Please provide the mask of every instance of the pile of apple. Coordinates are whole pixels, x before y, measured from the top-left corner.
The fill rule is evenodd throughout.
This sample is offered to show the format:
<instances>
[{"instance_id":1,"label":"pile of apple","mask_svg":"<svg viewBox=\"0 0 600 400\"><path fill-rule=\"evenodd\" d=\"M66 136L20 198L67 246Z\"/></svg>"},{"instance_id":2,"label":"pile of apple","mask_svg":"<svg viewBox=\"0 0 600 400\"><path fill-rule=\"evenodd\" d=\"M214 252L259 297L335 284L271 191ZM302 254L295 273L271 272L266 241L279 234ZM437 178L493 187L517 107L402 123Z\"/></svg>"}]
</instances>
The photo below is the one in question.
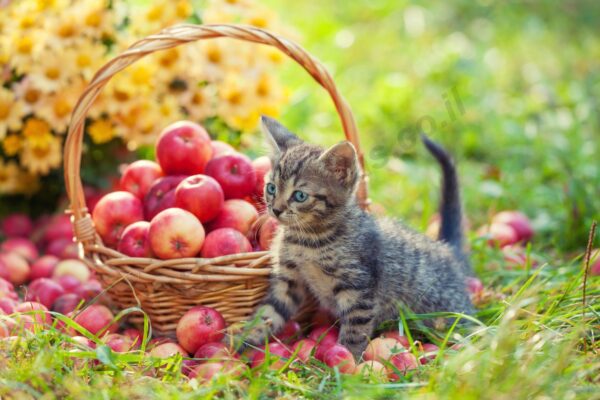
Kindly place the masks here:
<instances>
[{"instance_id":1,"label":"pile of apple","mask_svg":"<svg viewBox=\"0 0 600 400\"><path fill-rule=\"evenodd\" d=\"M98 296L103 291L100 282L95 279L86 264L78 259L77 247L73 240L71 224L68 216L63 215L43 217L34 224L28 216L16 213L7 217L2 221L1 232L6 239L0 243L0 315L29 310L32 307L38 309L52 310L65 314L69 313L82 303ZM19 297L14 287L18 287L23 295ZM22 298L23 302L18 301Z\"/></svg>"},{"instance_id":2,"label":"pile of apple","mask_svg":"<svg viewBox=\"0 0 600 400\"><path fill-rule=\"evenodd\" d=\"M417 351L413 353L408 339L397 332L386 332L371 341L362 357L362 362L358 364L349 350L338 342L339 332L330 314L324 310L319 310L313 317L311 329L305 338L299 324L292 320L287 322L280 334L270 339L268 344L255 348L249 348L240 355L235 352L224 342L226 325L222 316L215 310L208 307L199 306L191 309L182 317L177 326L176 332L178 343L170 342L160 344L151 351L152 355L161 357L178 353L185 357L183 372L191 378L206 381L216 375L225 373L239 376L249 368L255 369L264 367L277 370L288 364L292 369L300 363L317 363L338 368L341 373L350 374L374 374L383 379L395 380L410 370L417 369L420 364L425 364L437 356L438 347L430 343L422 344L415 342L414 346Z\"/></svg>"},{"instance_id":3,"label":"pile of apple","mask_svg":"<svg viewBox=\"0 0 600 400\"><path fill-rule=\"evenodd\" d=\"M264 177L271 167L268 157L260 157L253 161L224 142L212 141L203 127L190 121L179 121L168 126L161 132L156 144L156 162L145 160L136 161L124 168L120 179L119 190L105 195L96 204L92 214L95 227L105 244L130 257L156 257L162 259L193 257L208 258L267 249L277 227L276 219L268 218L256 232L254 228L262 210Z\"/></svg>"}]
</instances>

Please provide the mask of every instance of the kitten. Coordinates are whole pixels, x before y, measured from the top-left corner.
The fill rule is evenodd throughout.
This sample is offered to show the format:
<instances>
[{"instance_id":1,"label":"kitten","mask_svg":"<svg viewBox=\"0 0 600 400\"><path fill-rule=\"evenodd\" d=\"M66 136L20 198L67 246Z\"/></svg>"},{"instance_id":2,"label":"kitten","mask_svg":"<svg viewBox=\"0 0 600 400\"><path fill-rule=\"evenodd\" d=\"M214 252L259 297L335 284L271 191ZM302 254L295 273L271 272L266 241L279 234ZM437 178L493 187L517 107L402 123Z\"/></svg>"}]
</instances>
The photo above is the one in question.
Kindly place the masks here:
<instances>
[{"instance_id":1,"label":"kitten","mask_svg":"<svg viewBox=\"0 0 600 400\"><path fill-rule=\"evenodd\" d=\"M451 159L440 146L423 137L425 145L441 164L444 176L442 193L440 241L434 241L390 219L377 220L358 206L355 195L360 172L356 152L351 143L344 141L326 150L304 142L273 119L262 117L262 125L272 150L272 170L267 177L264 194L269 214L278 219L281 228L271 244L273 264L269 292L256 314L263 322L252 327L245 338L248 343L259 344L270 334L276 334L297 311L309 291L323 307L330 309L341 321L340 340L357 358L361 355L378 323L398 317L398 304L403 304L416 313L438 312L442 311L468 313L474 311L465 287L465 276L472 272L463 250L462 216L456 172Z\"/></svg>"}]
</instances>

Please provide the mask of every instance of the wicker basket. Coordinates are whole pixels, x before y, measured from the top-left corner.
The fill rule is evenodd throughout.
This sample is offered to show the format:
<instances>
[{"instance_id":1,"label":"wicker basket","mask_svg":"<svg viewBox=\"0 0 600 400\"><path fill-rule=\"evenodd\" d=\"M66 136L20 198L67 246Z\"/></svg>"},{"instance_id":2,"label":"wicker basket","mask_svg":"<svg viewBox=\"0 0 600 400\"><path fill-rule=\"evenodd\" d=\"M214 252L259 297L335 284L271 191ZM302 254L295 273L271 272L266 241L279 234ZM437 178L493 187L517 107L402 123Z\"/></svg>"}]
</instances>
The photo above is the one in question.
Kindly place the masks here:
<instances>
[{"instance_id":1,"label":"wicker basket","mask_svg":"<svg viewBox=\"0 0 600 400\"><path fill-rule=\"evenodd\" d=\"M229 324L247 319L267 292L270 269L270 258L267 252L244 253L210 259L194 258L167 260L129 257L104 246L94 227L91 217L86 207L80 174L83 135L86 115L99 93L112 76L146 55L198 40L225 37L274 46L301 65L330 95L340 117L346 138L352 142L358 151L360 162L364 171L364 165L355 123L350 108L337 90L330 75L321 63L296 44L267 31L254 27L222 24L214 25L187 25L174 26L137 42L105 65L97 72L81 96L73 111L64 150L64 168L66 187L69 199L75 238L80 245L83 259L93 268L116 306L123 308L140 306L150 318L153 331L162 334L172 334L180 317L192 306L203 305L212 307L221 312ZM367 208L367 178L363 172L357 196L362 206ZM143 320L143 315L131 316L130 321L138 326Z\"/></svg>"}]
</instances>

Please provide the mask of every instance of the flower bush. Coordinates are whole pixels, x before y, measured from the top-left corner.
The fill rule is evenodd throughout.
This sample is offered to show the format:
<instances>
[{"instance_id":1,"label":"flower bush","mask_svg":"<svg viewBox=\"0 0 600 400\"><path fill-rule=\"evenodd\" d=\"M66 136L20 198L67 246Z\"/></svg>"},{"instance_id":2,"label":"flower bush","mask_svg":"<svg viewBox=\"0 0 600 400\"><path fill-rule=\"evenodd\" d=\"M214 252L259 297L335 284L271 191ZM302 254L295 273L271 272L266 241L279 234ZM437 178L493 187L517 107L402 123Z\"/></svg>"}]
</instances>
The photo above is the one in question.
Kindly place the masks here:
<instances>
[{"instance_id":1,"label":"flower bush","mask_svg":"<svg viewBox=\"0 0 600 400\"><path fill-rule=\"evenodd\" d=\"M191 0L159 0L136 5L123 0L52 0L23 0L0 4L0 194L32 194L51 181L56 182L62 162L62 147L72 110L86 83L99 67L138 39L171 25L183 22L207 23L230 22L248 24L281 31L274 14L254 0L214 0L206 2L202 10L195 9ZM95 153L94 161L110 162L114 171L119 147L135 150L153 144L160 128L170 121L185 118L204 123L231 137L238 138L240 132L255 130L260 114L276 115L286 99L286 91L275 78L273 68L283 59L277 50L227 39L220 39L186 45L148 56L115 76L98 98L89 115L84 160L88 153Z\"/></svg>"}]
</instances>

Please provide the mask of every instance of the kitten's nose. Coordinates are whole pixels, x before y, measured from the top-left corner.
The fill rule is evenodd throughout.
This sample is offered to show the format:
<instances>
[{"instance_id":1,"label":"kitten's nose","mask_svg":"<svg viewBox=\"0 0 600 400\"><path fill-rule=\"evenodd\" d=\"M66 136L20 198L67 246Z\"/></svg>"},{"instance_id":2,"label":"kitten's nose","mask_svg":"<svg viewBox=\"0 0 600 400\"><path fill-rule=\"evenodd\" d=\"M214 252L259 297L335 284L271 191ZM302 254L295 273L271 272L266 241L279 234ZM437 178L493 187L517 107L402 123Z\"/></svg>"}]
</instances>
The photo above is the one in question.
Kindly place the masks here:
<instances>
[{"instance_id":1,"label":"kitten's nose","mask_svg":"<svg viewBox=\"0 0 600 400\"><path fill-rule=\"evenodd\" d=\"M279 216L282 212L282 210L277 209L273 208L272 210L275 216L278 217L279 217Z\"/></svg>"}]
</instances>

